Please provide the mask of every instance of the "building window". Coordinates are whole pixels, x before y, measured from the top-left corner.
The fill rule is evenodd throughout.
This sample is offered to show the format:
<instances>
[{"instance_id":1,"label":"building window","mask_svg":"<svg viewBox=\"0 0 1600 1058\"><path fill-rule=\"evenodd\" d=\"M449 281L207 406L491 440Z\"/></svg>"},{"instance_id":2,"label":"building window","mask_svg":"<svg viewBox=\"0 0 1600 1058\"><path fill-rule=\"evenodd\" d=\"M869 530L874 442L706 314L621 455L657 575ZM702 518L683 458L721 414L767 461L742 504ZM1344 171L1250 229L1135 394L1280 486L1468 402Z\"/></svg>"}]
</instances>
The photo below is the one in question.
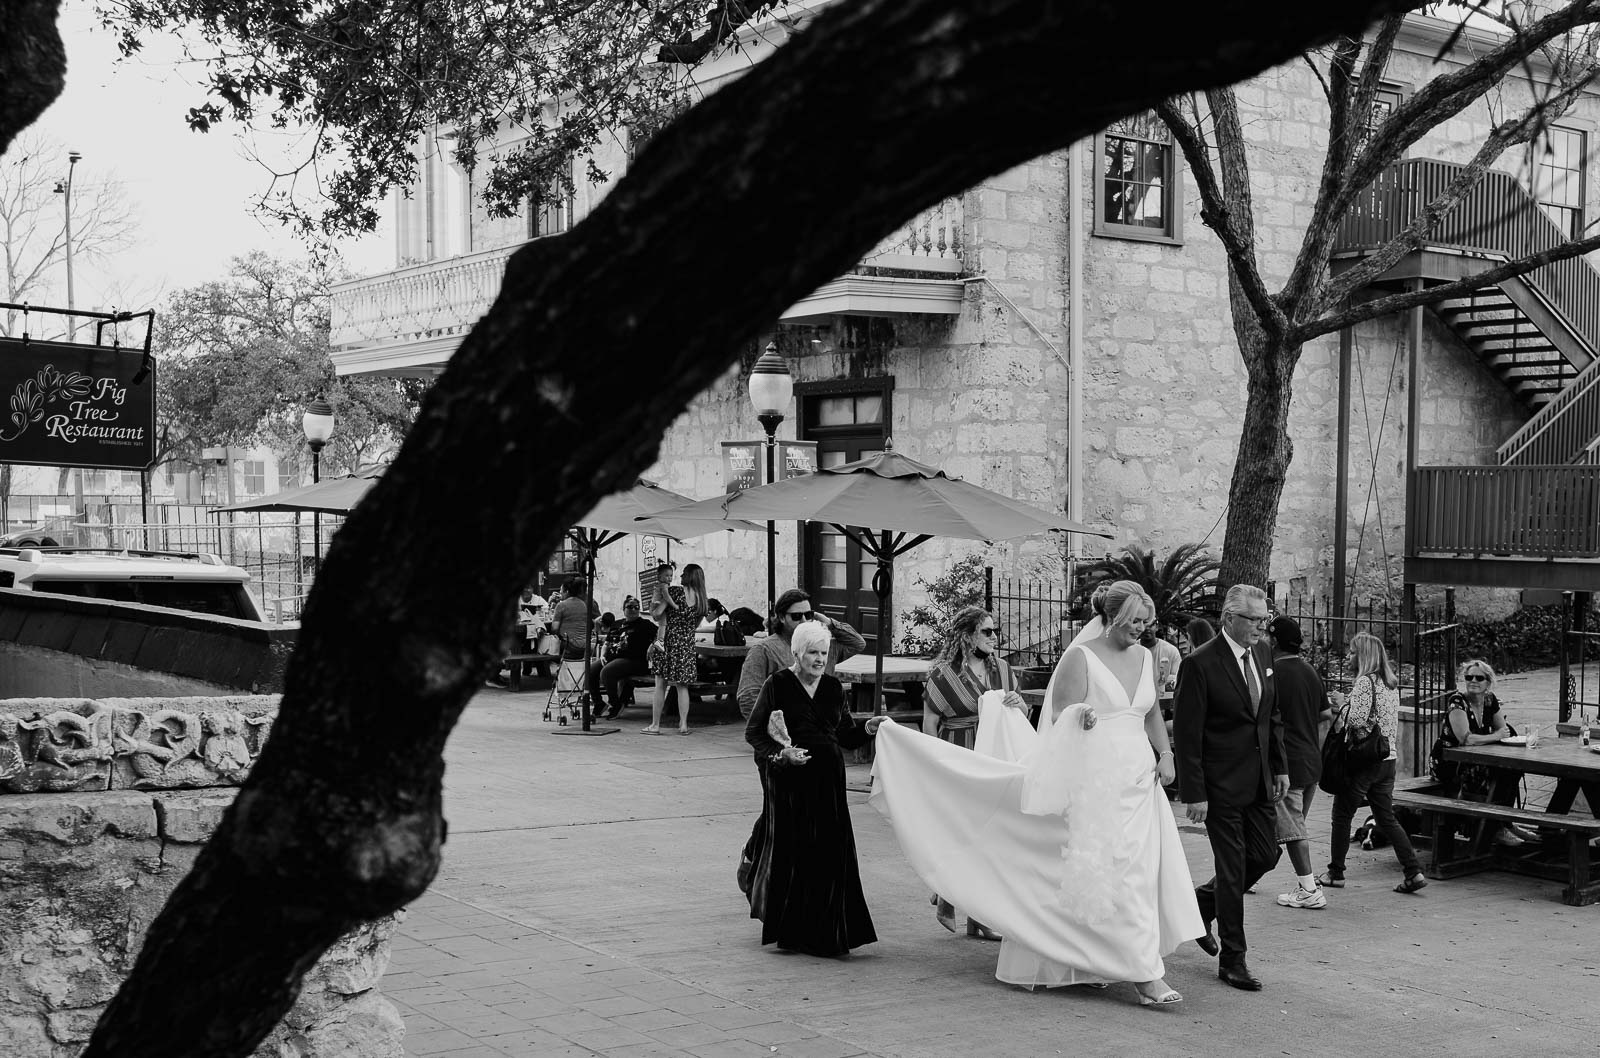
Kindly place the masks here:
<instances>
[{"instance_id":1,"label":"building window","mask_svg":"<svg viewBox=\"0 0 1600 1058\"><path fill-rule=\"evenodd\" d=\"M571 159L566 162L565 178L560 174L553 177L545 188L530 196L528 238L536 238L568 231L574 224L575 196L571 179Z\"/></svg>"},{"instance_id":2,"label":"building window","mask_svg":"<svg viewBox=\"0 0 1600 1058\"><path fill-rule=\"evenodd\" d=\"M1095 137L1096 181L1095 234L1101 236L1181 244L1181 188L1175 148L1168 132L1153 114L1147 113L1117 122Z\"/></svg>"},{"instance_id":3,"label":"building window","mask_svg":"<svg viewBox=\"0 0 1600 1058\"><path fill-rule=\"evenodd\" d=\"M278 491L283 491L299 485L299 468L286 460L279 463L277 467Z\"/></svg>"},{"instance_id":4,"label":"building window","mask_svg":"<svg viewBox=\"0 0 1600 1058\"><path fill-rule=\"evenodd\" d=\"M1561 230L1566 239L1578 239L1583 229L1584 172L1586 148L1586 134L1580 130L1553 126L1536 142L1533 193L1541 208Z\"/></svg>"},{"instance_id":5,"label":"building window","mask_svg":"<svg viewBox=\"0 0 1600 1058\"><path fill-rule=\"evenodd\" d=\"M246 495L257 496L264 494L265 490L265 462L260 460L243 460L242 464L243 470L243 490Z\"/></svg>"}]
</instances>

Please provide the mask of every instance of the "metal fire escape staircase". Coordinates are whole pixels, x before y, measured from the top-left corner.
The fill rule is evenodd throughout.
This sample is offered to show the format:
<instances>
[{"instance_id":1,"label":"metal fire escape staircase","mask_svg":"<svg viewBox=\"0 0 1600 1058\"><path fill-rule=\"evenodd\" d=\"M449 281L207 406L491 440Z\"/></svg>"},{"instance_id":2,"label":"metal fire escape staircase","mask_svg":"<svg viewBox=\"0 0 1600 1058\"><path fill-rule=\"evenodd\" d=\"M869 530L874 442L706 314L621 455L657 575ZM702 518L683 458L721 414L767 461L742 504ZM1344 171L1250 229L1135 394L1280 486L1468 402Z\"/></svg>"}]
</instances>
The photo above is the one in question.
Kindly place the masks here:
<instances>
[{"instance_id":1,"label":"metal fire escape staircase","mask_svg":"<svg viewBox=\"0 0 1600 1058\"><path fill-rule=\"evenodd\" d=\"M1407 581L1581 587L1573 578L1600 586L1600 445L1600 272L1579 256L1433 306L1434 313L1531 412L1530 420L1498 449L1498 466L1419 467L1411 484L1407 520ZM1511 175L1492 172L1430 232L1424 245L1372 285L1439 284L1472 275L1494 264L1561 245L1566 236ZM1334 260L1364 257L1399 233L1460 172L1460 165L1413 159L1389 168L1344 220Z\"/></svg>"}]
</instances>

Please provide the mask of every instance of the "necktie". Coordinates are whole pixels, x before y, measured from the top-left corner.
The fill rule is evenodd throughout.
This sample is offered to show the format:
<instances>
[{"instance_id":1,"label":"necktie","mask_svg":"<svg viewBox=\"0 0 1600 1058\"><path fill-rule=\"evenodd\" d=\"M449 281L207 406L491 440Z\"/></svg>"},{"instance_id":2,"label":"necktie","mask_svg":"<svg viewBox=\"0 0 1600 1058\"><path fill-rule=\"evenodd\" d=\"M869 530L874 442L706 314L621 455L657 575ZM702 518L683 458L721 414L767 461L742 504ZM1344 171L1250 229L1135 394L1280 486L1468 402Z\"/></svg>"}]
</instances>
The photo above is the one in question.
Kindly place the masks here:
<instances>
[{"instance_id":1,"label":"necktie","mask_svg":"<svg viewBox=\"0 0 1600 1058\"><path fill-rule=\"evenodd\" d=\"M1255 673L1254 667L1250 663L1248 650L1241 655L1241 662L1244 668L1245 677L1249 694L1252 716L1258 711L1261 698L1261 689Z\"/></svg>"}]
</instances>

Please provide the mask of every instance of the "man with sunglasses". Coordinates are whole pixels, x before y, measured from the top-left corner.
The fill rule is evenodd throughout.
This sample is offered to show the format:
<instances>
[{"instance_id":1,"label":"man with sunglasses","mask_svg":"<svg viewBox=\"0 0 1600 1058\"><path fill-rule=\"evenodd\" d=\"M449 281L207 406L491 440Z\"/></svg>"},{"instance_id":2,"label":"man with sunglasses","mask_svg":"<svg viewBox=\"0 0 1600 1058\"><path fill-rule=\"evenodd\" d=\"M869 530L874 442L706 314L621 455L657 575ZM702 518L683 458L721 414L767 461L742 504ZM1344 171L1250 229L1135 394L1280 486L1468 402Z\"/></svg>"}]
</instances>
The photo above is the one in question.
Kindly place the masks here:
<instances>
[{"instance_id":1,"label":"man with sunglasses","mask_svg":"<svg viewBox=\"0 0 1600 1058\"><path fill-rule=\"evenodd\" d=\"M1272 655L1262 640L1270 616L1264 591L1245 583L1229 588L1222 609L1222 634L1196 650L1180 666L1174 705L1178 783L1190 822L1205 824L1213 853L1215 876L1195 890L1207 933L1196 942L1209 955L1220 954L1218 977L1232 987L1258 992L1263 984L1247 969L1243 894L1277 864L1282 852L1277 842L1276 803L1288 791L1289 779L1280 708L1277 700ZM1211 920L1217 921L1217 936L1210 933Z\"/></svg>"},{"instance_id":2,"label":"man with sunglasses","mask_svg":"<svg viewBox=\"0 0 1600 1058\"><path fill-rule=\"evenodd\" d=\"M767 624L769 636L752 644L742 666L737 695L740 712L747 719L754 708L762 687L770 676L795 664L790 644L793 631L808 620L818 620L831 631L832 644L825 672L832 676L837 663L865 650L866 644L862 636L847 623L833 619L813 608L809 594L800 588L792 588L779 595Z\"/></svg>"}]
</instances>

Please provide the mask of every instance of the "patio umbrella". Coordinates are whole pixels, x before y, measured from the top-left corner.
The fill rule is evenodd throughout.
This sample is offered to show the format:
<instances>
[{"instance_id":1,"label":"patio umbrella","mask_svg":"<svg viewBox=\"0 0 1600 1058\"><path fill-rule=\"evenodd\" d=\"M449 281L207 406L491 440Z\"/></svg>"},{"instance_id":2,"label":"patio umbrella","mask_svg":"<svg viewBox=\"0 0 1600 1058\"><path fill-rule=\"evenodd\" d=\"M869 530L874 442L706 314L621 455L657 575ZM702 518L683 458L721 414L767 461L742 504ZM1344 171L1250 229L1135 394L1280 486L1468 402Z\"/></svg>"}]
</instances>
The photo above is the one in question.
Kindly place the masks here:
<instances>
[{"instance_id":1,"label":"patio umbrella","mask_svg":"<svg viewBox=\"0 0 1600 1058\"><path fill-rule=\"evenodd\" d=\"M763 526L737 519L700 519L681 521L661 513L692 503L690 499L641 478L633 487L605 498L567 532L568 537L579 548L586 587L585 611L588 627L585 661L585 681L593 652L593 596L596 552L629 534L663 536L679 541L720 530L764 530ZM607 734L620 728L593 728L587 687L581 696L582 722L579 729L559 728L558 733Z\"/></svg>"},{"instance_id":2,"label":"patio umbrella","mask_svg":"<svg viewBox=\"0 0 1600 1058\"><path fill-rule=\"evenodd\" d=\"M830 523L877 560L872 587L878 598L880 616L888 613L894 558L935 536L990 542L1057 530L1111 538L1111 530L1083 524L970 483L894 451L889 443L881 454L675 509L669 512L673 521L722 520L735 517L757 520L802 520ZM878 634L873 713L882 712L882 664L885 636Z\"/></svg>"},{"instance_id":3,"label":"patio umbrella","mask_svg":"<svg viewBox=\"0 0 1600 1058\"><path fill-rule=\"evenodd\" d=\"M348 515L386 469L386 465L368 465L346 476L326 479L314 484L295 487L253 500L216 509L213 513L248 511L261 512L309 512Z\"/></svg>"}]
</instances>

